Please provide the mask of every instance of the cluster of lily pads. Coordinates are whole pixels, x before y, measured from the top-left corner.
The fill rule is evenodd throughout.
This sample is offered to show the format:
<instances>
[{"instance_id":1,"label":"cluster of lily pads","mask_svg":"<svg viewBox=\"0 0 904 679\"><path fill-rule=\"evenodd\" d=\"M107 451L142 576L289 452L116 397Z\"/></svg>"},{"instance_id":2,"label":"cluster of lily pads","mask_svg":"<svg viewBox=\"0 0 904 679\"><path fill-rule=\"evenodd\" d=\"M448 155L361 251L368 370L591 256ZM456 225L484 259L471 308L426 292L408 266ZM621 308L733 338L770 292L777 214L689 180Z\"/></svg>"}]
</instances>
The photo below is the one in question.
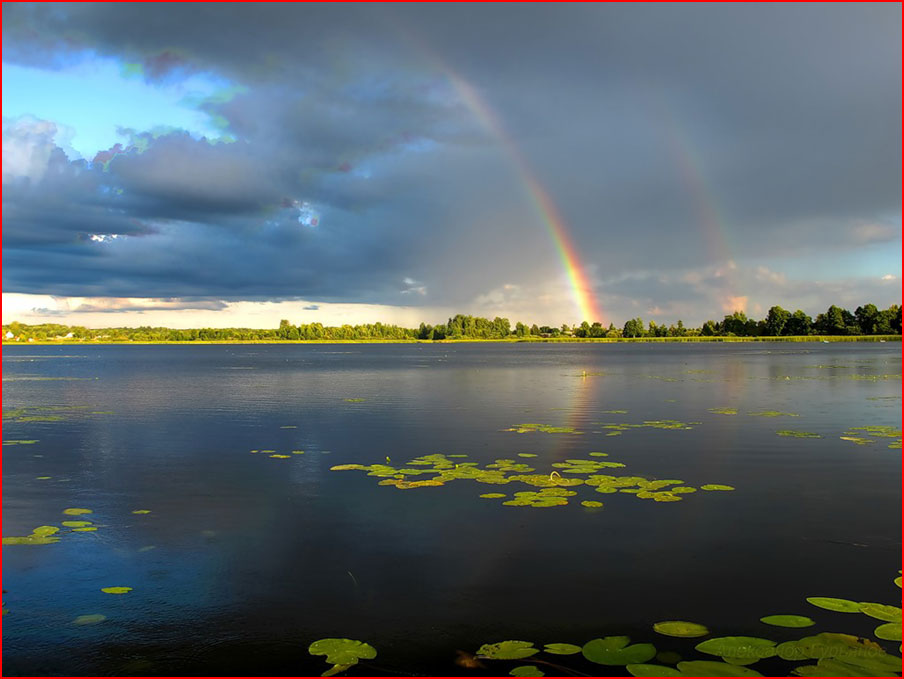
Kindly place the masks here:
<instances>
[{"instance_id":1,"label":"cluster of lily pads","mask_svg":"<svg viewBox=\"0 0 904 679\"><path fill-rule=\"evenodd\" d=\"M770 659L803 664L785 670L780 676L887 677L901 676L902 659L890 653L876 641L844 633L820 632L780 643L767 638L744 636L711 637L696 644L694 650L709 657L686 660L677 652L658 650L653 643L632 643L629 636L609 636L593 639L581 645L566 643L546 643L541 649L531 641L509 640L481 645L474 653L458 652L457 665L468 669L487 668L483 661L530 661L511 668L508 675L519 677L541 677L546 675L542 668L550 668L554 675L582 673L560 664L564 656L581 656L589 662L609 668L622 667L633 677L760 677L764 675L750 667L760 661ZM863 614L882 622L873 632L873 636L882 641L901 641L901 610L899 606L826 597L808 597L807 602L822 609L839 612ZM312 655L324 655L331 666L322 676L331 676L350 668L362 660L371 660L377 656L376 648L364 642L350 639L330 638L313 642L308 649ZM654 632L667 637L693 639L710 636L710 630L701 623L671 620L652 624ZM759 620L765 625L789 629L809 628L816 624L811 618L801 615L766 615ZM900 575L894 582L901 587Z\"/></svg>"},{"instance_id":2,"label":"cluster of lily pads","mask_svg":"<svg viewBox=\"0 0 904 679\"><path fill-rule=\"evenodd\" d=\"M625 432L633 429L648 428L672 430L691 430L701 422L684 422L668 419L664 420L646 420L640 423L596 423L601 425L603 429L609 430L606 435L609 436L617 436Z\"/></svg>"},{"instance_id":3,"label":"cluster of lily pads","mask_svg":"<svg viewBox=\"0 0 904 679\"><path fill-rule=\"evenodd\" d=\"M74 415L105 415L114 414L110 411L92 411L89 406L33 406L2 410L2 417L3 421L22 423L37 422L53 422L62 421Z\"/></svg>"},{"instance_id":4,"label":"cluster of lily pads","mask_svg":"<svg viewBox=\"0 0 904 679\"><path fill-rule=\"evenodd\" d=\"M839 438L852 442L858 445L865 445L875 443L875 438L885 438L896 439L889 444L887 448L894 449L901 449L902 445L902 430L891 426L882 426L874 425L870 426L852 427Z\"/></svg>"},{"instance_id":5,"label":"cluster of lily pads","mask_svg":"<svg viewBox=\"0 0 904 679\"><path fill-rule=\"evenodd\" d=\"M582 434L584 432L578 431L573 427L567 426L557 426L535 423L514 424L511 428L504 429L503 431L510 431L518 433L530 433L534 432L553 433Z\"/></svg>"},{"instance_id":6,"label":"cluster of lily pads","mask_svg":"<svg viewBox=\"0 0 904 679\"><path fill-rule=\"evenodd\" d=\"M591 486L595 492L603 494L623 493L659 502L675 502L698 489L678 479L650 479L639 476L599 474L604 469L625 467L624 463L595 459L570 459L552 464L553 470L549 473L537 473L535 468L526 463L507 458L499 459L482 467L476 462L457 461L467 455L448 455L437 453L418 457L398 467L387 464L342 464L331 467L332 471L366 471L368 475L380 478L379 485L392 486L401 490L441 486L456 480L468 480L491 485L522 484L541 489L515 492L511 498L505 493L496 492L479 495L485 499L504 499L503 505L540 508L568 505L570 497L578 494L572 487ZM705 484L699 488L705 491L732 491L734 487L721 484ZM584 500L581 504L589 508L601 508L604 504L596 500ZM607 453L591 452L593 458L607 457ZM418 478L429 474L428 478Z\"/></svg>"},{"instance_id":7,"label":"cluster of lily pads","mask_svg":"<svg viewBox=\"0 0 904 679\"><path fill-rule=\"evenodd\" d=\"M270 458L281 459L289 459L294 455L302 455L306 452L303 450L292 450L290 454L279 453L274 449L252 449L249 453L256 454L267 454Z\"/></svg>"}]
</instances>

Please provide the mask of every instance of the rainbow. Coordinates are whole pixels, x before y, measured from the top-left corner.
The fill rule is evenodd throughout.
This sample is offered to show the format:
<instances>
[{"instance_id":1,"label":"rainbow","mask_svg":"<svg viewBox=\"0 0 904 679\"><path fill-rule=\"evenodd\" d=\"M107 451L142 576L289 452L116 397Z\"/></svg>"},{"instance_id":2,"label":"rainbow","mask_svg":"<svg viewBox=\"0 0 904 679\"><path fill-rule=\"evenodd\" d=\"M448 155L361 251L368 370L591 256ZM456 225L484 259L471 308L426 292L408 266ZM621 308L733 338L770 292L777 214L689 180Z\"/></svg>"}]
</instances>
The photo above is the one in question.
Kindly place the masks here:
<instances>
[{"instance_id":1,"label":"rainbow","mask_svg":"<svg viewBox=\"0 0 904 679\"><path fill-rule=\"evenodd\" d=\"M604 318L597 301L594 292L569 231L552 198L539 182L527 161L492 109L478 93L473 86L440 61L439 66L465 105L485 128L496 138L515 166L529 196L538 212L554 243L567 276L575 302L580 311L583 321L602 323Z\"/></svg>"}]
</instances>

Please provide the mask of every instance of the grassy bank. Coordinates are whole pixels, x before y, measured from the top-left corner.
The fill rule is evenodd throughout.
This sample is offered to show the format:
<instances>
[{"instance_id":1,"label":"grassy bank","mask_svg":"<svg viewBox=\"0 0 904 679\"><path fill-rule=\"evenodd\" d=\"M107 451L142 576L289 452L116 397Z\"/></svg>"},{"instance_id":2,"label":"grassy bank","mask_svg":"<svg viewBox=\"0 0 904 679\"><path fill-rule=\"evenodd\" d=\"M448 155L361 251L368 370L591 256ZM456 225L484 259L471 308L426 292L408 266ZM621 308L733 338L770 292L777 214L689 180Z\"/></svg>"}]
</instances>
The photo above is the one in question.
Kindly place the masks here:
<instances>
[{"instance_id":1,"label":"grassy bank","mask_svg":"<svg viewBox=\"0 0 904 679\"><path fill-rule=\"evenodd\" d=\"M901 342L901 335L862 335L830 336L808 335L810 336L750 337L694 336L688 337L597 338L586 338L564 337L553 338L531 337L516 337L501 339L471 339L467 338L436 340L398 339L336 340L206 340L184 341L132 341L82 340L37 340L30 342L3 341L3 346L48 346L121 345L209 345L232 344L442 344L465 343L710 343L769 342Z\"/></svg>"}]
</instances>

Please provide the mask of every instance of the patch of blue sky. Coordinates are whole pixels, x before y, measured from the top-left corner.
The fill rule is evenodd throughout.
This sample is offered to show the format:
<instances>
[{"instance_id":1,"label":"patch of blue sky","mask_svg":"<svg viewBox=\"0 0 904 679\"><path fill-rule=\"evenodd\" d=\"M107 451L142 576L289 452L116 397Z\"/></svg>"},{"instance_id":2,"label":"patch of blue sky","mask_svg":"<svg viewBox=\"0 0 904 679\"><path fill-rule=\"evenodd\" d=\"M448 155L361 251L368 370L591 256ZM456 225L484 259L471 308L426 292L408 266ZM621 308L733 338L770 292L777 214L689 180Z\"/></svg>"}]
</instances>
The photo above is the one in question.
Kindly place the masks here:
<instances>
[{"instance_id":1,"label":"patch of blue sky","mask_svg":"<svg viewBox=\"0 0 904 679\"><path fill-rule=\"evenodd\" d=\"M2 104L4 118L27 116L54 122L59 128L55 141L72 157L92 159L97 152L128 140L128 135L119 128L141 132L171 128L184 130L197 137L219 138L224 134L221 121L196 108L201 102L233 95L237 90L221 78L196 74L177 82L149 85L138 72L115 60L88 57L55 71L2 63Z\"/></svg>"},{"instance_id":2,"label":"patch of blue sky","mask_svg":"<svg viewBox=\"0 0 904 679\"><path fill-rule=\"evenodd\" d=\"M886 275L901 276L900 240L896 246L891 246L887 243L872 243L844 250L815 252L813 255L800 253L757 261L772 270L784 272L790 280L819 280L823 281L840 280L851 278L870 278L879 279Z\"/></svg>"}]
</instances>

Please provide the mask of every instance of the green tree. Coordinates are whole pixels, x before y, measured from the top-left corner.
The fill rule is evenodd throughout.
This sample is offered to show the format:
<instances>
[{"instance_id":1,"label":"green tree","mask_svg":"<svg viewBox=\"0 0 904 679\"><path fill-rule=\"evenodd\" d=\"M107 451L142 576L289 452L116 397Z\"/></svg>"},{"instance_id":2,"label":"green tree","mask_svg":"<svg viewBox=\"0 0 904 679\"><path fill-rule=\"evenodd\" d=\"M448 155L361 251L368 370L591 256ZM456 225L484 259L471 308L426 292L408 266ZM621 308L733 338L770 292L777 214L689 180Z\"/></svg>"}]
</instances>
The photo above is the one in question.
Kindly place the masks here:
<instances>
[{"instance_id":1,"label":"green tree","mask_svg":"<svg viewBox=\"0 0 904 679\"><path fill-rule=\"evenodd\" d=\"M786 325L791 317L791 313L779 306L772 306L768 312L765 321L765 330L767 335L772 336L782 336Z\"/></svg>"}]
</instances>

